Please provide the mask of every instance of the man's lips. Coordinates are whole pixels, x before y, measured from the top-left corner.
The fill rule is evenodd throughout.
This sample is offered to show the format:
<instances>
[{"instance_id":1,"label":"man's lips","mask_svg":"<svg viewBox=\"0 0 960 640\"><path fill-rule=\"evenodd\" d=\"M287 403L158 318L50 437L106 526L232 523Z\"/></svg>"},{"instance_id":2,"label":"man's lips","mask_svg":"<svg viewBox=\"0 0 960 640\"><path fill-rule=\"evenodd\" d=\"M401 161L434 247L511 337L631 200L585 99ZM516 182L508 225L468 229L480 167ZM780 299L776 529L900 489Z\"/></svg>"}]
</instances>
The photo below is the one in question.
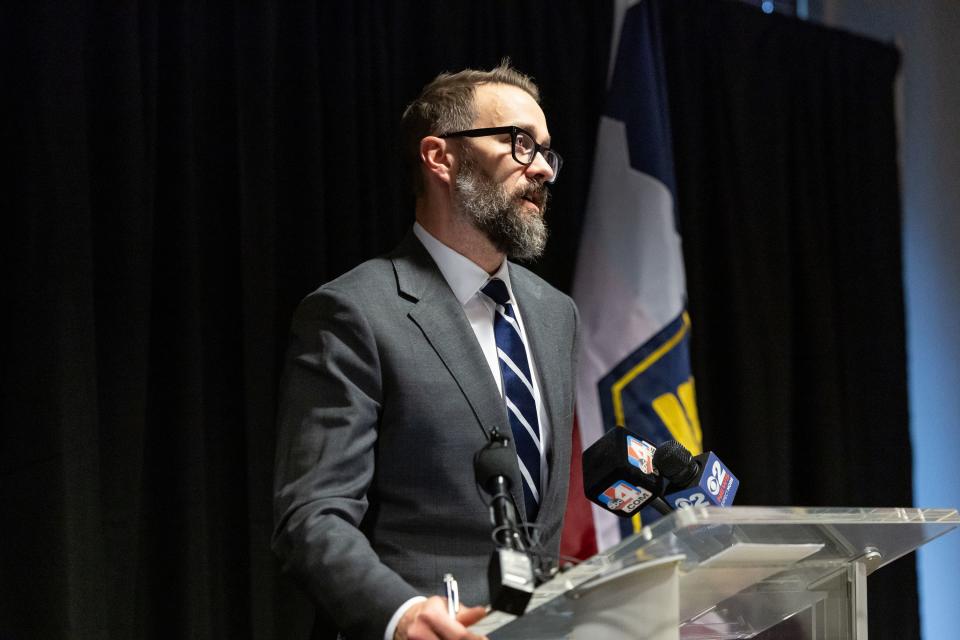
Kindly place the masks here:
<instances>
[{"instance_id":1,"label":"man's lips","mask_svg":"<svg viewBox=\"0 0 960 640\"><path fill-rule=\"evenodd\" d=\"M535 205L538 209L542 209L544 200L544 194L539 191L528 191L521 194L520 198Z\"/></svg>"}]
</instances>

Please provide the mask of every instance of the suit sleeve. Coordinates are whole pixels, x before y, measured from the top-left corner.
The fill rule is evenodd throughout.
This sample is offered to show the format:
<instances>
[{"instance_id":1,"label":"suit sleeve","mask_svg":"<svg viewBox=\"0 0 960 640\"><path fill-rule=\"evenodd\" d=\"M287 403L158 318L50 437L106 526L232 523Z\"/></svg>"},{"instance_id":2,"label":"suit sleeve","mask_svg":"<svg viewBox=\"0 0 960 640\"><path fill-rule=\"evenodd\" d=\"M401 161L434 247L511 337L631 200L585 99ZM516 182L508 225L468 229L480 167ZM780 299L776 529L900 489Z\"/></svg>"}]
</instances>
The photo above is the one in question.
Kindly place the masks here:
<instances>
[{"instance_id":1,"label":"suit sleeve","mask_svg":"<svg viewBox=\"0 0 960 640\"><path fill-rule=\"evenodd\" d=\"M280 399L275 475L273 548L285 572L298 581L349 637L380 638L396 608L419 592L381 562L359 527L368 508L367 491L374 473L375 447L382 396L380 368L375 338L368 322L346 294L324 287L302 301L293 322Z\"/></svg>"}]
</instances>

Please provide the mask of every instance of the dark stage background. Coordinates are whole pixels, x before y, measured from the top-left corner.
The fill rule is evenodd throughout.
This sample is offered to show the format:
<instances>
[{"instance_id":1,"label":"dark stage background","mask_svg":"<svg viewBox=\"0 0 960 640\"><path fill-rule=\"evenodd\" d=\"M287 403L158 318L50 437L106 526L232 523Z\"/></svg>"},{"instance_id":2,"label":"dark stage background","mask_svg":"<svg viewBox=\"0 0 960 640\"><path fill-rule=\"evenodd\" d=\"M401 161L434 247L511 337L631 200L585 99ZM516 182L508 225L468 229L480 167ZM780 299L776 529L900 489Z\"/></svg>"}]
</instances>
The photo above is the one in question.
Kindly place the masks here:
<instances>
[{"instance_id":1,"label":"dark stage background","mask_svg":"<svg viewBox=\"0 0 960 640\"><path fill-rule=\"evenodd\" d=\"M540 83L554 141L566 160L549 215L553 239L537 270L562 290L570 288L612 38L612 2L468 2L244 3L90 3L34 3L0 6L0 68L5 116L0 123L3 303L0 511L4 517L0 567L0 638L295 638L310 625L309 605L278 574L269 549L274 402L287 325L298 300L316 286L392 246L412 224L412 202L399 167L396 130L402 108L439 70L492 66L505 54ZM694 327L693 356L706 444L718 451L743 480L740 504L904 506L911 500L892 84L899 56L887 47L725 1L662 2L678 181L678 202ZM917 637L915 581L910 558L871 578L871 632L879 637Z\"/></svg>"}]
</instances>

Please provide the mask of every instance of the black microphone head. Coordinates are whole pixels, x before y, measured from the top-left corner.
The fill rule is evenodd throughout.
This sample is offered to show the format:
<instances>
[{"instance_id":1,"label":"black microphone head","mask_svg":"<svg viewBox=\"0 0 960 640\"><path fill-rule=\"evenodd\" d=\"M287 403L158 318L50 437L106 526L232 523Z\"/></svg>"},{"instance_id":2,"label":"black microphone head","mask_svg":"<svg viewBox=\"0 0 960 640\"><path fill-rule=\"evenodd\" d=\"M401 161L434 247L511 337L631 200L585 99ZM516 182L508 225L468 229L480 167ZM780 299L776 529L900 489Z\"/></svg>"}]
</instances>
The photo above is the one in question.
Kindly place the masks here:
<instances>
[{"instance_id":1,"label":"black microphone head","mask_svg":"<svg viewBox=\"0 0 960 640\"><path fill-rule=\"evenodd\" d=\"M697 473L699 467L690 452L677 441L673 440L661 444L653 455L653 464L658 471L673 484L678 485L684 484Z\"/></svg>"},{"instance_id":2,"label":"black microphone head","mask_svg":"<svg viewBox=\"0 0 960 640\"><path fill-rule=\"evenodd\" d=\"M511 470L515 464L515 455L509 447L509 437L495 432L491 437L491 441L476 454L474 461L475 477L478 484L486 490L491 487L491 483L496 477L501 476L505 479L509 489Z\"/></svg>"}]
</instances>

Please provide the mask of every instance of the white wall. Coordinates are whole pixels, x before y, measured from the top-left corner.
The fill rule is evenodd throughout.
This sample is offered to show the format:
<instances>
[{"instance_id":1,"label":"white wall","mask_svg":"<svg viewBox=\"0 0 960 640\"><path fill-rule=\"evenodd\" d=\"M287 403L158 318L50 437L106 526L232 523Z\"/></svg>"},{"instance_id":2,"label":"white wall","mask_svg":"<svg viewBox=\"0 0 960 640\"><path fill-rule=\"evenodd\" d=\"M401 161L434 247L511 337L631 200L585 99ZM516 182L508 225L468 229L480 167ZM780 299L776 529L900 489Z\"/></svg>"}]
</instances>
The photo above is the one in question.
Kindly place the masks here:
<instances>
[{"instance_id":1,"label":"white wall","mask_svg":"<svg viewBox=\"0 0 960 640\"><path fill-rule=\"evenodd\" d=\"M915 506L960 508L960 0L824 0L810 3L810 19L897 44L903 53L899 91L900 155L903 202L903 237L911 430L913 450ZM960 600L960 531L955 531L920 551L918 563L922 633L927 640L957 637L955 612Z\"/></svg>"}]
</instances>

